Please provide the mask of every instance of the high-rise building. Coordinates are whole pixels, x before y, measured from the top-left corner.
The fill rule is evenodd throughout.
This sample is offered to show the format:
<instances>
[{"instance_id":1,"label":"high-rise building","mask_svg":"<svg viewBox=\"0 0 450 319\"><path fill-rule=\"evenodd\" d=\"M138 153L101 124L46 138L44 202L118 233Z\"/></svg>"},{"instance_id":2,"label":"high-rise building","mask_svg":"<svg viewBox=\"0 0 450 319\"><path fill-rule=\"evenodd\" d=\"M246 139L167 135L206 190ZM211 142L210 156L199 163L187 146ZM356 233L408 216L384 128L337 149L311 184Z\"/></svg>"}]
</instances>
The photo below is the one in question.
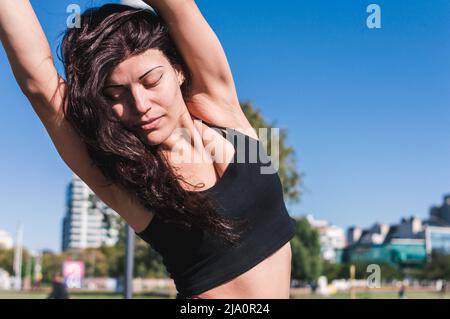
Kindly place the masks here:
<instances>
[{"instance_id":1,"label":"high-rise building","mask_svg":"<svg viewBox=\"0 0 450 319\"><path fill-rule=\"evenodd\" d=\"M429 224L435 226L442 226L446 227L450 226L450 194L448 194L444 196L442 205L440 206L433 206L430 210L430 217Z\"/></svg>"},{"instance_id":2,"label":"high-rise building","mask_svg":"<svg viewBox=\"0 0 450 319\"><path fill-rule=\"evenodd\" d=\"M110 246L115 244L118 240L118 217L117 213L100 200L94 193L75 173L67 188L66 195L66 213L63 221L62 250L77 248L81 249L105 245Z\"/></svg>"},{"instance_id":3,"label":"high-rise building","mask_svg":"<svg viewBox=\"0 0 450 319\"><path fill-rule=\"evenodd\" d=\"M307 215L306 218L312 227L318 230L319 234L319 238L321 247L321 254L322 258L326 260L331 262L335 262L337 257L337 251L343 249L345 246L345 235L343 229L335 225L330 224L327 220L320 220L314 219L313 215Z\"/></svg>"}]
</instances>

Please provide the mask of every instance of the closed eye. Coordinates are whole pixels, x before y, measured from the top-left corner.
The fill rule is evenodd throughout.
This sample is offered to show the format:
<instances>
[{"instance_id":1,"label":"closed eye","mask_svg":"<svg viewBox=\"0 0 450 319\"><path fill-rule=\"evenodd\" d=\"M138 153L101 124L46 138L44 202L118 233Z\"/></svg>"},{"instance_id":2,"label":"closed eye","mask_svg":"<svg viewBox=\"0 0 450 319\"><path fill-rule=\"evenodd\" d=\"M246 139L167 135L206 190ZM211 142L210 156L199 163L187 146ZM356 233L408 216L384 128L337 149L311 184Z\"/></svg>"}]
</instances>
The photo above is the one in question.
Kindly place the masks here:
<instances>
[{"instance_id":1,"label":"closed eye","mask_svg":"<svg viewBox=\"0 0 450 319\"><path fill-rule=\"evenodd\" d=\"M151 88L157 86L161 81L162 76L163 78L163 74L162 74L158 77L153 75L153 76L148 75L141 81L144 87L149 88Z\"/></svg>"},{"instance_id":2,"label":"closed eye","mask_svg":"<svg viewBox=\"0 0 450 319\"><path fill-rule=\"evenodd\" d=\"M118 87L108 87L110 88L105 88L103 91L103 96L110 101L117 101L122 100L126 92L124 88Z\"/></svg>"}]
</instances>

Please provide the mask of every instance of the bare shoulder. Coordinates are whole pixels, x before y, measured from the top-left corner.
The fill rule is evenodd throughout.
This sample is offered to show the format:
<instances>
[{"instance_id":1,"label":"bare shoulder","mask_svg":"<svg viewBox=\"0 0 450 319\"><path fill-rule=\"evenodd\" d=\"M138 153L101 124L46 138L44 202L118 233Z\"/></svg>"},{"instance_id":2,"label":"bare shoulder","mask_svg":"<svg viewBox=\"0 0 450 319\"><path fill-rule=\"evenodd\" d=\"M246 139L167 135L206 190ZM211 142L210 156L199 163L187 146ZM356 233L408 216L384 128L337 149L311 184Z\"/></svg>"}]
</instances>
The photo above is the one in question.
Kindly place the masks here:
<instances>
[{"instance_id":1,"label":"bare shoulder","mask_svg":"<svg viewBox=\"0 0 450 319\"><path fill-rule=\"evenodd\" d=\"M230 103L226 101L214 99L206 94L197 94L189 99L186 103L189 111L194 117L216 126L232 128L253 138L258 139L255 129L252 126L245 115L239 103Z\"/></svg>"}]
</instances>

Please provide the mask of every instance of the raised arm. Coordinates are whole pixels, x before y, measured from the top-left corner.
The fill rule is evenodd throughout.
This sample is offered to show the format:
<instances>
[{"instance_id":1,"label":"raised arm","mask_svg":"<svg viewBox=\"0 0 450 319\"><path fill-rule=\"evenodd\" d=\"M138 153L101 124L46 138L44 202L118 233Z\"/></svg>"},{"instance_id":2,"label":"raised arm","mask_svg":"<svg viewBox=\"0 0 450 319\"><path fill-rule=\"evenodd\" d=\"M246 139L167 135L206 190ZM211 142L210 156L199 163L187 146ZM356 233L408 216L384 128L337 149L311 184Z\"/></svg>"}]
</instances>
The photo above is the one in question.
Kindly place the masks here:
<instances>
[{"instance_id":1,"label":"raised arm","mask_svg":"<svg viewBox=\"0 0 450 319\"><path fill-rule=\"evenodd\" d=\"M0 0L0 39L5 49L16 80L44 125L62 159L105 203L117 212L137 231L142 230L152 218L153 214L143 207L129 194L118 186L104 186L108 182L99 169L91 165L91 161L84 143L68 122L64 118L63 109L66 84L59 75L54 65L49 45L36 16L28 0Z\"/></svg>"},{"instance_id":2,"label":"raised arm","mask_svg":"<svg viewBox=\"0 0 450 319\"><path fill-rule=\"evenodd\" d=\"M6 52L16 80L23 92L38 109L37 112L41 119L45 121L47 117L53 117L61 112L61 95L59 90L61 86L62 82L54 66L51 51L43 31L31 6L28 0L0 0L0 38ZM53 101L49 106L45 101Z\"/></svg>"},{"instance_id":3,"label":"raised arm","mask_svg":"<svg viewBox=\"0 0 450 319\"><path fill-rule=\"evenodd\" d=\"M202 15L194 0L144 0L160 15L161 15L169 27L170 33L187 64L192 74L192 85L193 93L203 93L209 95L215 102L221 102L228 107L239 106L234 82L230 68L224 51L219 40L216 35Z\"/></svg>"}]
</instances>

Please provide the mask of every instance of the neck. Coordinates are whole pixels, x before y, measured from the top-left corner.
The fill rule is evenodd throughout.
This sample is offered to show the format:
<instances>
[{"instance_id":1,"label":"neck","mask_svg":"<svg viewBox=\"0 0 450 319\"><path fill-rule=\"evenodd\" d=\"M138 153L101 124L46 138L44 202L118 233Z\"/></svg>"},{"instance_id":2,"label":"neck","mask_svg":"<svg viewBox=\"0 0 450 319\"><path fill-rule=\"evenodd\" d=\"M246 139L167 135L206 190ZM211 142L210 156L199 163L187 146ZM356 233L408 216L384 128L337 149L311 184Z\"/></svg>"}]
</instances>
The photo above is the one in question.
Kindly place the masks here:
<instances>
[{"instance_id":1,"label":"neck","mask_svg":"<svg viewBox=\"0 0 450 319\"><path fill-rule=\"evenodd\" d=\"M192 152L201 153L202 151L203 144L201 136L197 130L195 125L189 112L186 107L186 111L182 113L180 117L176 127L170 136L161 144L161 148L164 155L169 158L173 155L179 156L180 149L184 152L189 152L190 155Z\"/></svg>"}]
</instances>

